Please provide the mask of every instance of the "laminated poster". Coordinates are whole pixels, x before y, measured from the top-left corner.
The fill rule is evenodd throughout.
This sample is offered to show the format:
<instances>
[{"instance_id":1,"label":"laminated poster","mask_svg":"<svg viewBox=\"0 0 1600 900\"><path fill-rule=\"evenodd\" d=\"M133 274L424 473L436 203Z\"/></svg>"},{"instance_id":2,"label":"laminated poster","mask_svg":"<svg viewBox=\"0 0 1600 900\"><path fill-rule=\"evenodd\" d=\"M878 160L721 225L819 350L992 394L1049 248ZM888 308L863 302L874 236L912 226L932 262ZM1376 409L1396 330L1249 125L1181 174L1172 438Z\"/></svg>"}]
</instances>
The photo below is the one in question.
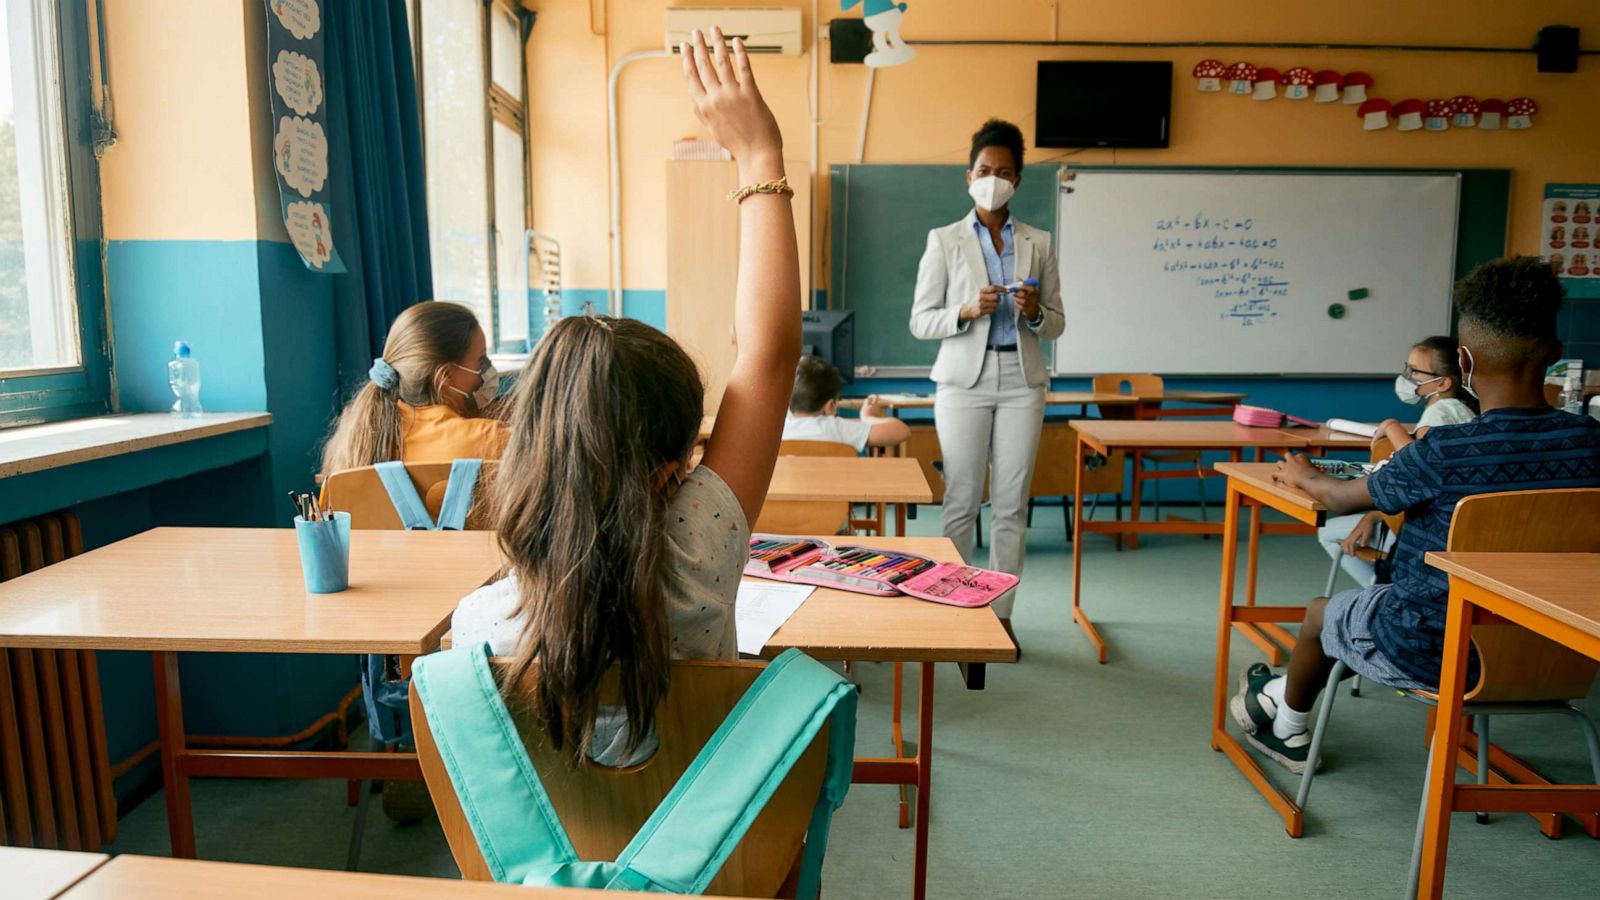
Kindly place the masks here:
<instances>
[{"instance_id":1,"label":"laminated poster","mask_svg":"<svg viewBox=\"0 0 1600 900\"><path fill-rule=\"evenodd\" d=\"M324 33L320 0L265 0L267 16L268 81L273 121L273 156L283 220L293 245L308 268L315 272L342 273L346 271L334 244L329 183L329 145L326 122L326 83L324 75Z\"/></svg>"},{"instance_id":2,"label":"laminated poster","mask_svg":"<svg viewBox=\"0 0 1600 900\"><path fill-rule=\"evenodd\" d=\"M1569 298L1600 298L1600 184L1546 184L1540 222L1541 236L1541 253L1561 277Z\"/></svg>"}]
</instances>

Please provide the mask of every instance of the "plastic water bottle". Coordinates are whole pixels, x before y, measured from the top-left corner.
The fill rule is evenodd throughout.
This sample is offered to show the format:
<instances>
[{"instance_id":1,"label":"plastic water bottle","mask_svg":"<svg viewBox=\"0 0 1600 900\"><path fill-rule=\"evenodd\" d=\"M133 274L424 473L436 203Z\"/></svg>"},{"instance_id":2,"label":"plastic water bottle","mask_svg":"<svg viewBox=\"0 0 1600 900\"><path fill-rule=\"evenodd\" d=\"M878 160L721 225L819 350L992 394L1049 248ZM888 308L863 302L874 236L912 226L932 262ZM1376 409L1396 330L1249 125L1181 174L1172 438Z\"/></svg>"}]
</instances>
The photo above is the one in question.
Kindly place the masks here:
<instances>
[{"instance_id":1,"label":"plastic water bottle","mask_svg":"<svg viewBox=\"0 0 1600 900\"><path fill-rule=\"evenodd\" d=\"M1566 373L1564 388L1561 398L1564 411L1580 416L1583 411L1583 394L1581 370L1574 367L1569 367Z\"/></svg>"},{"instance_id":2,"label":"plastic water bottle","mask_svg":"<svg viewBox=\"0 0 1600 900\"><path fill-rule=\"evenodd\" d=\"M168 364L169 385L176 398L171 411L173 416L181 418L199 418L202 411L199 396L201 381L198 361L192 357L189 345L183 341L177 341L174 346L174 357Z\"/></svg>"}]
</instances>

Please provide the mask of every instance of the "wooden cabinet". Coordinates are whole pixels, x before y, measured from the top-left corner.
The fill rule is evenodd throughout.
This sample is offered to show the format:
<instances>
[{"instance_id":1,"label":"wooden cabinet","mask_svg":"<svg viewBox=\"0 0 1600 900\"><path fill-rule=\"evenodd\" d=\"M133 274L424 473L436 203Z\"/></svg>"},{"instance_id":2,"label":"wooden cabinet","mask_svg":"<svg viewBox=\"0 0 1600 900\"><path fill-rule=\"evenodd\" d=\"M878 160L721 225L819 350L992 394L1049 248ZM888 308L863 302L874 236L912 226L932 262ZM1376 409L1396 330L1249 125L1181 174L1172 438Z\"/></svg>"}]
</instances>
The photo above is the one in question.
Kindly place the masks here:
<instances>
[{"instance_id":1,"label":"wooden cabinet","mask_svg":"<svg viewBox=\"0 0 1600 900\"><path fill-rule=\"evenodd\" d=\"M666 310L667 332L681 343L697 362L707 386L705 413L715 414L736 355L733 327L734 294L737 280L739 243L737 206L725 198L737 185L737 168L733 161L674 161L667 161L667 283ZM796 189L793 205L800 252L801 310L809 304L810 288L808 251L810 220L805 184L807 166L791 161L787 166Z\"/></svg>"}]
</instances>

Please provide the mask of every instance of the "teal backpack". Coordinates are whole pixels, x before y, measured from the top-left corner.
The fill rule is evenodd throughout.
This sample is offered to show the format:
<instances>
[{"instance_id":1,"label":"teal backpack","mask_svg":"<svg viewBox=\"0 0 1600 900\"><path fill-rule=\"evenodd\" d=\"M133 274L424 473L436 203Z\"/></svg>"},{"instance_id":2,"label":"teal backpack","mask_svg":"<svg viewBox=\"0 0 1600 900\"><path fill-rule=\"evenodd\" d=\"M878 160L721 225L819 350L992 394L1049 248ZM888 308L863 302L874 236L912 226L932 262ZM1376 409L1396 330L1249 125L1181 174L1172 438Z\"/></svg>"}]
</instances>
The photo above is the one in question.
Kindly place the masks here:
<instances>
[{"instance_id":1,"label":"teal backpack","mask_svg":"<svg viewBox=\"0 0 1600 900\"><path fill-rule=\"evenodd\" d=\"M430 516L403 463L398 461L381 462L373 466L406 530L464 530L482 466L481 459L457 459L452 462L438 521ZM374 743L389 746L411 743L411 732L407 683L401 676L398 656L373 654L364 658L360 675L371 737Z\"/></svg>"},{"instance_id":2,"label":"teal backpack","mask_svg":"<svg viewBox=\"0 0 1600 900\"><path fill-rule=\"evenodd\" d=\"M487 645L457 648L417 659L412 677L440 756L493 879L532 886L577 887L682 894L703 894L755 819L825 723L829 723L826 769L805 839L797 897L816 898L831 817L848 792L853 762L857 690L841 677L793 648L774 659L751 685L630 843L613 862L580 860L529 758L491 670Z\"/></svg>"}]
</instances>

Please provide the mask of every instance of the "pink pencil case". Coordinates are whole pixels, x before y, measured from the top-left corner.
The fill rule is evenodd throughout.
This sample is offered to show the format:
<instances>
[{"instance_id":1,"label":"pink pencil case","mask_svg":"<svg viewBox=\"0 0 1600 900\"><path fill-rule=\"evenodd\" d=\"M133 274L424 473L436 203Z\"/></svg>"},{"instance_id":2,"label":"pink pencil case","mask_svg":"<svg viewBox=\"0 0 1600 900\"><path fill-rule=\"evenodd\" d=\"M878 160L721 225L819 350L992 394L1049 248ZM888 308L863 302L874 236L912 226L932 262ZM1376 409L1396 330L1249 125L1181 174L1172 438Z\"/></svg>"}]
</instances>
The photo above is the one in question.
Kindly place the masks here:
<instances>
[{"instance_id":1,"label":"pink pencil case","mask_svg":"<svg viewBox=\"0 0 1600 900\"><path fill-rule=\"evenodd\" d=\"M1233 417L1234 422L1241 425L1252 427L1274 428L1283 426L1287 422L1309 427L1317 427L1319 423L1263 407L1240 404L1234 408Z\"/></svg>"},{"instance_id":2,"label":"pink pencil case","mask_svg":"<svg viewBox=\"0 0 1600 900\"><path fill-rule=\"evenodd\" d=\"M751 556L743 572L754 577L833 588L876 596L906 595L922 600L969 608L987 605L1017 585L1018 577L958 563L942 563L917 555L853 544L834 546L818 539L755 534L750 538Z\"/></svg>"}]
</instances>

